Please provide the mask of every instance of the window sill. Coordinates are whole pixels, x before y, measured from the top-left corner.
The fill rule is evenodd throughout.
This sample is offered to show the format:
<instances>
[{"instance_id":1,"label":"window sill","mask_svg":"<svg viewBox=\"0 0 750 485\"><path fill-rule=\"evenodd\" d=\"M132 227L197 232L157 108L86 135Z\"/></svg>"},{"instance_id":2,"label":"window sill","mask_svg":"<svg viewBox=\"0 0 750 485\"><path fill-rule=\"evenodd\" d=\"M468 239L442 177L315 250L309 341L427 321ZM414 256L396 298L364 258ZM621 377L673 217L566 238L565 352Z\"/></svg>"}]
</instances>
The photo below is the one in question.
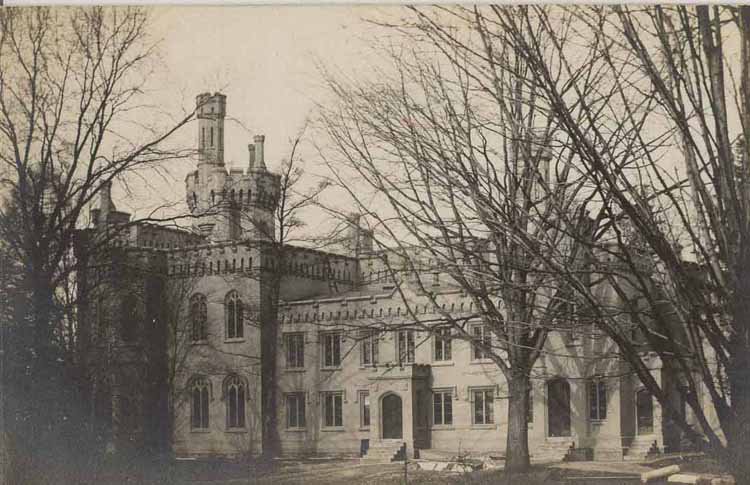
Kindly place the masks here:
<instances>
[{"instance_id":1,"label":"window sill","mask_svg":"<svg viewBox=\"0 0 750 485\"><path fill-rule=\"evenodd\" d=\"M224 338L224 343L241 343L245 342L245 338L226 338L225 340Z\"/></svg>"},{"instance_id":2,"label":"window sill","mask_svg":"<svg viewBox=\"0 0 750 485\"><path fill-rule=\"evenodd\" d=\"M191 429L190 431L191 433L204 434L210 433L211 431L211 430L207 428L205 429Z\"/></svg>"},{"instance_id":3,"label":"window sill","mask_svg":"<svg viewBox=\"0 0 750 485\"><path fill-rule=\"evenodd\" d=\"M596 420L594 419L590 420L590 423L594 426L601 426L605 424L606 420L606 418L604 419L600 419Z\"/></svg>"},{"instance_id":4,"label":"window sill","mask_svg":"<svg viewBox=\"0 0 750 485\"><path fill-rule=\"evenodd\" d=\"M287 373L302 373L306 372L306 369L302 367L296 367L292 368L284 368L284 372Z\"/></svg>"},{"instance_id":5,"label":"window sill","mask_svg":"<svg viewBox=\"0 0 750 485\"><path fill-rule=\"evenodd\" d=\"M226 433L239 434L247 433L248 430L245 428L232 428L224 430Z\"/></svg>"},{"instance_id":6,"label":"window sill","mask_svg":"<svg viewBox=\"0 0 750 485\"><path fill-rule=\"evenodd\" d=\"M573 438L571 434L570 436L548 436L546 437L546 441L551 442L567 442L569 441Z\"/></svg>"},{"instance_id":7,"label":"window sill","mask_svg":"<svg viewBox=\"0 0 750 485\"><path fill-rule=\"evenodd\" d=\"M360 426L359 431L365 432L368 432L372 429L368 426L366 427L361 427Z\"/></svg>"},{"instance_id":8,"label":"window sill","mask_svg":"<svg viewBox=\"0 0 750 485\"><path fill-rule=\"evenodd\" d=\"M455 362L451 360L446 360L438 361L432 360L434 361L430 364L434 367L450 366L454 366Z\"/></svg>"},{"instance_id":9,"label":"window sill","mask_svg":"<svg viewBox=\"0 0 750 485\"><path fill-rule=\"evenodd\" d=\"M361 370L368 370L377 371L378 367L378 364L363 364L365 365L360 365L359 368Z\"/></svg>"},{"instance_id":10,"label":"window sill","mask_svg":"<svg viewBox=\"0 0 750 485\"><path fill-rule=\"evenodd\" d=\"M454 426L452 425L434 425L430 428L434 431L451 431L455 430Z\"/></svg>"},{"instance_id":11,"label":"window sill","mask_svg":"<svg viewBox=\"0 0 750 485\"><path fill-rule=\"evenodd\" d=\"M307 431L306 428L288 428L283 431L290 433L304 433Z\"/></svg>"},{"instance_id":12,"label":"window sill","mask_svg":"<svg viewBox=\"0 0 750 485\"><path fill-rule=\"evenodd\" d=\"M321 367L320 370L323 371L333 372L334 371L338 371L342 370L342 367L340 366L336 366L338 367Z\"/></svg>"},{"instance_id":13,"label":"window sill","mask_svg":"<svg viewBox=\"0 0 750 485\"><path fill-rule=\"evenodd\" d=\"M341 427L322 427L320 431L323 432L344 432L346 431L344 427L343 426Z\"/></svg>"},{"instance_id":14,"label":"window sill","mask_svg":"<svg viewBox=\"0 0 750 485\"><path fill-rule=\"evenodd\" d=\"M472 429L497 429L497 425L493 423L491 424L472 424Z\"/></svg>"}]
</instances>

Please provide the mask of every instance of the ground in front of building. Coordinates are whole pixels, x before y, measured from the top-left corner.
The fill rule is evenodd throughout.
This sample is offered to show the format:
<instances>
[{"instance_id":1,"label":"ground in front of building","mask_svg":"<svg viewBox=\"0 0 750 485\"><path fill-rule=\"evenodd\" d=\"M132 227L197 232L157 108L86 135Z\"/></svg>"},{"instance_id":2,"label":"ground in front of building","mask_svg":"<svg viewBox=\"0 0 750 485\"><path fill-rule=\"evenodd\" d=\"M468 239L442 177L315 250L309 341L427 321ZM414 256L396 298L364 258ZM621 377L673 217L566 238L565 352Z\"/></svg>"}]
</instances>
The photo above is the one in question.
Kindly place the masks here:
<instances>
[{"instance_id":1,"label":"ground in front of building","mask_svg":"<svg viewBox=\"0 0 750 485\"><path fill-rule=\"evenodd\" d=\"M101 474L94 480L86 483L101 485L132 483L147 485L155 484L248 485L252 484L269 485L347 485L351 484L364 485L394 485L407 483L411 485L510 484L534 485L575 483L579 485L592 485L635 484L640 482L640 474L644 467L636 464L617 463L615 469L607 470L592 465L605 465L600 462L595 463L535 465L530 472L508 478L502 470L483 470L466 473L454 473L420 470L412 461L405 467L403 462L384 464L360 464L360 460L341 460L310 459L306 460L281 460L271 469L245 463L218 461L179 461L162 467L149 474L144 467L131 466L118 473Z\"/></svg>"}]
</instances>

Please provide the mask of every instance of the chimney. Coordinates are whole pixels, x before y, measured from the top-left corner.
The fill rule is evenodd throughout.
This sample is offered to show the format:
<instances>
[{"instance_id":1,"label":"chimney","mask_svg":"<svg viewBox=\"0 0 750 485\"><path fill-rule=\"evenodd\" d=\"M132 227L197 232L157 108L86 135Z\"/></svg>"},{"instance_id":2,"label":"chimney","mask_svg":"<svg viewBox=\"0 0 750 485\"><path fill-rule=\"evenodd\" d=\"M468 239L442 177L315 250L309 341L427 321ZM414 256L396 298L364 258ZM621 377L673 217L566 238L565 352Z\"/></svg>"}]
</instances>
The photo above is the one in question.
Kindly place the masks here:
<instances>
[{"instance_id":1,"label":"chimney","mask_svg":"<svg viewBox=\"0 0 750 485\"><path fill-rule=\"evenodd\" d=\"M113 204L111 198L111 192L112 182L108 181L103 183L100 190L100 194L99 215L101 224L107 224L109 217L110 212L114 210Z\"/></svg>"},{"instance_id":2,"label":"chimney","mask_svg":"<svg viewBox=\"0 0 750 485\"><path fill-rule=\"evenodd\" d=\"M266 170L266 166L264 160L264 145L265 135L255 135L254 139L255 145L255 160L257 163L257 170Z\"/></svg>"},{"instance_id":3,"label":"chimney","mask_svg":"<svg viewBox=\"0 0 750 485\"><path fill-rule=\"evenodd\" d=\"M255 146L252 144L248 144L248 157L249 155L248 161L249 159L248 171L252 171L254 169L255 161Z\"/></svg>"}]
</instances>

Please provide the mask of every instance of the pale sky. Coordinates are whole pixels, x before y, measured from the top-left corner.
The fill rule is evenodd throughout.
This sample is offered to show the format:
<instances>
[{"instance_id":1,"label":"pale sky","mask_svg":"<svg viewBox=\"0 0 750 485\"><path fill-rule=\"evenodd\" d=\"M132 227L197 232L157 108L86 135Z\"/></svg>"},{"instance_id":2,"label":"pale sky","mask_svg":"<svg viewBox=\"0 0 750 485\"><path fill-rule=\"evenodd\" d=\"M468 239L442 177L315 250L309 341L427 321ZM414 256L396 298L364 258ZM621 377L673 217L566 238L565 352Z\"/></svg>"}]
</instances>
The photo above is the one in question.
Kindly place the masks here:
<instances>
[{"instance_id":1,"label":"pale sky","mask_svg":"<svg viewBox=\"0 0 750 485\"><path fill-rule=\"evenodd\" d=\"M182 6L153 8L153 40L161 39L159 53L160 59L150 83L148 96L168 113L178 116L194 105L195 95L205 91L220 91L227 95L227 118L225 129L225 161L228 166L247 166L247 145L255 134L266 134L266 163L270 170L275 170L290 151L290 142L311 115L316 102L322 102L325 96L318 67L319 62L352 76L367 68L366 52L376 29L363 20L401 7L316 6L235 6L213 7ZM144 209L172 200L184 201L184 176L195 167L193 162L170 164L171 181L150 180L157 190L139 191L134 197L125 197L122 188L115 187L113 195L119 208L145 216ZM194 147L198 128L190 125L177 137L178 142ZM306 158L313 158L308 145Z\"/></svg>"}]
</instances>

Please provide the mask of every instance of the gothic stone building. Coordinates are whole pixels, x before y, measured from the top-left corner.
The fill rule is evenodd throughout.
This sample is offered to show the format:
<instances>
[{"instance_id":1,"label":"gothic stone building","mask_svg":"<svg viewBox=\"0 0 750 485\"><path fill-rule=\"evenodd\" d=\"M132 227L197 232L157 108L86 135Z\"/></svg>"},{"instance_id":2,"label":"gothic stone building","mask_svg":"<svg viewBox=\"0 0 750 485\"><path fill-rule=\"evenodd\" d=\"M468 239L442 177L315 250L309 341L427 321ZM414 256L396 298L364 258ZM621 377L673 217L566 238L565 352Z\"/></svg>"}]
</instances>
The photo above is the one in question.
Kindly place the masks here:
<instances>
[{"instance_id":1,"label":"gothic stone building","mask_svg":"<svg viewBox=\"0 0 750 485\"><path fill-rule=\"evenodd\" d=\"M501 371L470 341L455 339L448 333L430 333L409 329L379 333L369 331L377 322L408 323L406 307L368 233L353 223L349 233L349 254L337 254L291 247L283 268L276 263L265 245L274 229L273 213L279 198L279 176L268 170L264 154L264 136L255 136L245 169L227 169L224 160L225 95L209 93L198 96L198 164L186 179L186 200L195 221L192 231L142 224L128 225L130 215L116 210L106 187L98 209L92 211L93 228L85 232L87 242L110 234L107 256L91 257L88 285L95 296L83 310L99 339L96 351L106 354L97 392L106 438L114 450L149 443L170 447L177 457L254 455L261 451L260 330L267 321L270 276L283 271L277 349L279 431L283 454L370 455L390 457L402 446L411 457L425 449L475 454L503 454L506 440L508 392ZM562 458L572 445L592 451L594 459L635 459L650 451L679 448L679 433L662 418L659 406L620 359L600 357L614 349L608 339L565 332L550 335L545 353L535 368L528 419L530 448L534 460ZM473 311L472 300L451 284L447 275L431 275L438 306L402 281L412 309L426 315L445 311L468 315ZM492 339L479 322L469 328L476 339ZM657 381L662 380L661 364L646 353ZM615 292L602 288L601 297L616 302Z\"/></svg>"}]
</instances>

